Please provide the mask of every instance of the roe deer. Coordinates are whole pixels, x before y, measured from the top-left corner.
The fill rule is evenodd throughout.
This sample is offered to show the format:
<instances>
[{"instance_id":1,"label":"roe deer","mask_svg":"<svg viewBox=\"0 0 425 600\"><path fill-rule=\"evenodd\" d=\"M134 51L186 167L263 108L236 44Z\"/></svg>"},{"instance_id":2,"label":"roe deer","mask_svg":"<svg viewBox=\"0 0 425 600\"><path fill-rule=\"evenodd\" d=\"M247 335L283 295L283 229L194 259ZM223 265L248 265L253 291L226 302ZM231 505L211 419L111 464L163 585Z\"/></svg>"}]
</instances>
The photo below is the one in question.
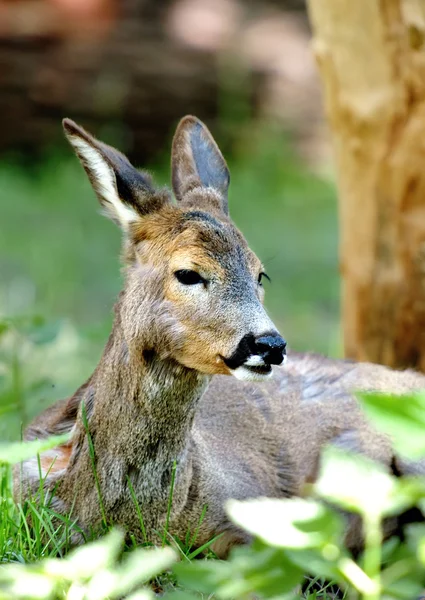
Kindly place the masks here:
<instances>
[{"instance_id":1,"label":"roe deer","mask_svg":"<svg viewBox=\"0 0 425 600\"><path fill-rule=\"evenodd\" d=\"M146 173L137 171L122 153L99 141L69 119L64 120L65 133L87 173L104 211L122 227L125 286L116 305L113 329L101 359L92 376L69 399L58 402L36 419L24 432L27 441L71 430L70 442L40 456L45 491L55 490L51 505L60 514L71 510L84 530L100 525L102 516L88 443L87 426L94 448L94 457L105 517L142 538L134 497L139 503L148 537L154 537L165 525L174 460L177 464L169 532L182 539L197 527L204 507L208 507L196 541L199 546L221 533L213 549L224 557L232 545L248 540L227 518L223 506L227 498L286 497L302 494L303 486L316 478L322 446L329 443L360 452L400 473L422 471L422 465L411 465L395 457L388 439L369 426L352 394L352 390L374 390L401 393L425 387L425 376L410 371L396 372L382 366L329 359L316 355L291 353L289 363L271 378L272 366L284 363L286 345L262 306L264 267L229 218L227 197L229 174L224 158L207 128L195 117L187 116L179 123L172 145L172 183L176 204L167 190L157 190ZM26 461L15 473L15 493L35 493L40 485L37 459ZM361 542L359 523L352 519L347 529L347 545L355 550Z\"/></svg>"}]
</instances>

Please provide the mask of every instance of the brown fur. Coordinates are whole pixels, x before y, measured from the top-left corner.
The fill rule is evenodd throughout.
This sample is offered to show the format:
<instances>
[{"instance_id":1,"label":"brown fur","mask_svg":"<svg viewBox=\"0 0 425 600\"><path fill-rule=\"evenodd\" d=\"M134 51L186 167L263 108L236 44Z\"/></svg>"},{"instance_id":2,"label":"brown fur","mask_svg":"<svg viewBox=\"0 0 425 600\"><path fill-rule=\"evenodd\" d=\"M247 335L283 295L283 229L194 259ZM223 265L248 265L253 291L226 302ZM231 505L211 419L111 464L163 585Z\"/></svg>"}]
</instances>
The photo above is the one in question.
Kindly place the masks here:
<instances>
[{"instance_id":1,"label":"brown fur","mask_svg":"<svg viewBox=\"0 0 425 600\"><path fill-rule=\"evenodd\" d=\"M361 453L401 472L422 472L423 465L407 465L395 457L388 438L376 433L366 420L353 396L353 390L375 390L398 393L425 387L425 376L412 372L395 372L381 366L328 359L312 354L290 354L287 366L277 370L273 379L264 382L236 381L224 359L234 352L242 337L251 332L260 335L274 327L262 308L263 291L257 280L263 268L227 215L228 172L225 162L206 127L190 116L180 123L173 145L173 185L178 204L173 206L166 191L156 192L147 176L134 170L123 155L99 142L69 120L63 126L84 165L105 210L124 230L125 287L116 305L114 327L96 371L74 396L49 408L26 429L25 439L44 438L51 434L72 431L71 443L41 456L46 490L56 488L53 507L63 514L71 508L85 530L100 524L101 516L81 408L84 401L106 517L142 538L138 518L128 485L129 478L139 501L148 535L152 538L165 524L173 461L178 460L169 533L185 539L188 529L195 530L204 506L209 506L195 542L200 545L222 532L214 550L224 556L232 545L248 539L228 521L223 506L227 498L286 497L302 494L306 483L314 481L319 470L321 449L329 443ZM39 488L37 460L30 460L15 472L15 489L26 494ZM209 284L184 287L174 274L182 269L196 270ZM361 544L358 522L353 520L347 531L347 544L355 550Z\"/></svg>"}]
</instances>

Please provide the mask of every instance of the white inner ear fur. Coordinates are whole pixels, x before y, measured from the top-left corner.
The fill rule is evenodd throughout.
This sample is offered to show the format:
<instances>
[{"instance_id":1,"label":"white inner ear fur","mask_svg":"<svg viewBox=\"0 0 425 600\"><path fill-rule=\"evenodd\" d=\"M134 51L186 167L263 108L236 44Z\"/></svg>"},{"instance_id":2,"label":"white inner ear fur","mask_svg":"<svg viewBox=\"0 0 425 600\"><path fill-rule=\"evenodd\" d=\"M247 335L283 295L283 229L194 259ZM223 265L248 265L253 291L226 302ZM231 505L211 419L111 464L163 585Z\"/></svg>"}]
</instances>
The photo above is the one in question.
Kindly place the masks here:
<instances>
[{"instance_id":1,"label":"white inner ear fur","mask_svg":"<svg viewBox=\"0 0 425 600\"><path fill-rule=\"evenodd\" d=\"M101 198L103 202L109 204L105 208L110 211L111 216L118 220L124 230L127 228L128 224L137 220L137 212L127 205L123 203L119 197L117 192L115 175L113 170L103 158L100 152L80 137L74 136L69 136L69 140L76 150L78 154L82 157L93 176L95 190Z\"/></svg>"}]
</instances>

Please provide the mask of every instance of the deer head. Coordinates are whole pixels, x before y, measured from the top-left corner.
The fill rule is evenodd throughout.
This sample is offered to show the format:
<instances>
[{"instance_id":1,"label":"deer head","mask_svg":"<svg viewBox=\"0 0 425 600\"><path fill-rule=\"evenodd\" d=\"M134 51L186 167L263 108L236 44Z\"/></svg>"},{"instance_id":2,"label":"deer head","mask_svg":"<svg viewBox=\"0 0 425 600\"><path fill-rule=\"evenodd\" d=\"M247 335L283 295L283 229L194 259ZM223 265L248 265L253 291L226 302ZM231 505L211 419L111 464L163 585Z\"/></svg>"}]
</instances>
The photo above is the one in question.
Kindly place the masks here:
<instances>
[{"instance_id":1,"label":"deer head","mask_svg":"<svg viewBox=\"0 0 425 600\"><path fill-rule=\"evenodd\" d=\"M129 355L145 361L151 352L205 374L231 374L240 379L257 380L269 377L273 366L284 362L286 345L263 308L262 278L266 277L263 266L229 218L227 196L230 178L225 160L206 126L193 116L186 116L178 125L172 146L172 182L177 204L174 204L168 191L155 189L149 176L133 167L125 156L115 149L97 140L69 119L63 121L65 133L86 171L105 213L120 226L124 234L124 256L126 283L116 310Z\"/></svg>"}]
</instances>

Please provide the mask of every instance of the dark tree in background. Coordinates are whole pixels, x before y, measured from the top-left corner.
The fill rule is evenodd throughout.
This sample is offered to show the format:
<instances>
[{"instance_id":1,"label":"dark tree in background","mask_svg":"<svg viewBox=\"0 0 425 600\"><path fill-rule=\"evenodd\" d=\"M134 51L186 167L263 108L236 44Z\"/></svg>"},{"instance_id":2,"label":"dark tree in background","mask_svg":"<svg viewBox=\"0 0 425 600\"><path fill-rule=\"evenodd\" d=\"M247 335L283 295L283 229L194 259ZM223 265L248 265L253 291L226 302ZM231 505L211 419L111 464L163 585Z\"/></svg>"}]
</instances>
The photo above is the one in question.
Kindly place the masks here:
<instances>
[{"instance_id":1,"label":"dark tree in background","mask_svg":"<svg viewBox=\"0 0 425 600\"><path fill-rule=\"evenodd\" d=\"M320 153L323 140L319 89L309 48L309 32L303 1L222 0L0 0L0 151L23 150L32 156L61 139L59 120L65 115L79 120L93 131L117 141L139 165L150 159L163 146L176 122L183 114L194 113L211 123L219 116L221 123L228 112L232 114L227 123L237 123L238 103L248 105L255 116L272 119L293 132L300 146L311 154Z\"/></svg>"}]
</instances>

